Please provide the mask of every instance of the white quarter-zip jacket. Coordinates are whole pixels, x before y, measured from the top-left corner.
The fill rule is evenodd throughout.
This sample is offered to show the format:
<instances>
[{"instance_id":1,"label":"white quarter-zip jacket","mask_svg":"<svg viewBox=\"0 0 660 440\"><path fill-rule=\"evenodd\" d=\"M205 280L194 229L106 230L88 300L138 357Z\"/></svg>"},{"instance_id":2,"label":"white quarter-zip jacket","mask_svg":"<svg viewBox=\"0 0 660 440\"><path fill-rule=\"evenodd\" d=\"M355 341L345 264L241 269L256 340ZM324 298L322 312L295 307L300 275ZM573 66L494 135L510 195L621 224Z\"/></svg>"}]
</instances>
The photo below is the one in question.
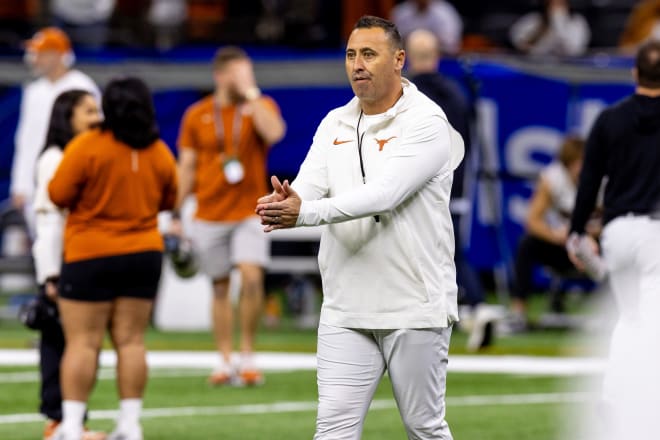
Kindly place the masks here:
<instances>
[{"instance_id":1,"label":"white quarter-zip jacket","mask_svg":"<svg viewBox=\"0 0 660 440\"><path fill-rule=\"evenodd\" d=\"M319 125L311 147L292 186L303 199L297 226L328 224L322 235L319 258L324 295L320 322L330 325L351 328L385 329L446 327L458 320L456 273L453 259L454 243L449 201L453 172L463 158L464 148L462 138L451 126L441 108L423 94L409 81L402 79L403 95L393 107L366 124L357 97L344 106L331 111ZM363 177L358 149L360 144L364 171ZM361 119L359 136L356 130Z\"/></svg>"}]
</instances>

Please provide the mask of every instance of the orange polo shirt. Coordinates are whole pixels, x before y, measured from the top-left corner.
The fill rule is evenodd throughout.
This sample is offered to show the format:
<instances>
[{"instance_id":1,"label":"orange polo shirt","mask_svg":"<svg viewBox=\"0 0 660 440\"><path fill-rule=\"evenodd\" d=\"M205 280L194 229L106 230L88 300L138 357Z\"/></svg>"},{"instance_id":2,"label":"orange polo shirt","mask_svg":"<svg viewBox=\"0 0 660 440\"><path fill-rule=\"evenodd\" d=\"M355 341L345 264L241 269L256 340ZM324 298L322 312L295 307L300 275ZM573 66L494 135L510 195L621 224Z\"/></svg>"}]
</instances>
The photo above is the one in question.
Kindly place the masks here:
<instances>
[{"instance_id":1,"label":"orange polo shirt","mask_svg":"<svg viewBox=\"0 0 660 440\"><path fill-rule=\"evenodd\" d=\"M213 96L208 96L190 106L184 115L178 140L178 149L190 148L195 151L197 157L195 175L194 193L197 200L196 218L208 221L240 221L254 215L255 201L268 192L266 164L269 146L257 135L251 115L242 113L237 116L237 106L217 108ZM223 168L224 160L230 156L237 157L244 169L244 176L241 182L231 184L226 180ZM279 114L279 108L272 98L262 96L260 99Z\"/></svg>"},{"instance_id":2,"label":"orange polo shirt","mask_svg":"<svg viewBox=\"0 0 660 440\"><path fill-rule=\"evenodd\" d=\"M142 252L163 250L163 239L157 228L157 215L159 211L174 208L178 185L175 159L165 143L160 140L143 149L135 149L115 139L111 131L91 130L76 137L66 147L63 158L48 188L51 200L58 206L69 210L64 233L64 262L72 262L87 259Z\"/></svg>"}]
</instances>

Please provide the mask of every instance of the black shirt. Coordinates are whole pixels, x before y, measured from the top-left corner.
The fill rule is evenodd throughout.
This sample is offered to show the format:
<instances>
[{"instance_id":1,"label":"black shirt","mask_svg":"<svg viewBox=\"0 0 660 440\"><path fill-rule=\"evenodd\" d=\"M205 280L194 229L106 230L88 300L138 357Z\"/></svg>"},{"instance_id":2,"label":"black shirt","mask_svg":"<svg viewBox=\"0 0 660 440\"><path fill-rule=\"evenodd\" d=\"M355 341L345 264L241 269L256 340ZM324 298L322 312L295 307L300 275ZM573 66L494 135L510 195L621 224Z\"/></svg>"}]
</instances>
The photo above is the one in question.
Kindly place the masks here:
<instances>
[{"instance_id":1,"label":"black shirt","mask_svg":"<svg viewBox=\"0 0 660 440\"><path fill-rule=\"evenodd\" d=\"M604 196L604 224L619 216L630 214L644 215L658 212L660 208L660 97L656 98L635 94L605 109L596 120L587 140L584 162L580 177L578 190L572 220L571 231L582 233L593 209L602 179L607 177Z\"/></svg>"}]
</instances>

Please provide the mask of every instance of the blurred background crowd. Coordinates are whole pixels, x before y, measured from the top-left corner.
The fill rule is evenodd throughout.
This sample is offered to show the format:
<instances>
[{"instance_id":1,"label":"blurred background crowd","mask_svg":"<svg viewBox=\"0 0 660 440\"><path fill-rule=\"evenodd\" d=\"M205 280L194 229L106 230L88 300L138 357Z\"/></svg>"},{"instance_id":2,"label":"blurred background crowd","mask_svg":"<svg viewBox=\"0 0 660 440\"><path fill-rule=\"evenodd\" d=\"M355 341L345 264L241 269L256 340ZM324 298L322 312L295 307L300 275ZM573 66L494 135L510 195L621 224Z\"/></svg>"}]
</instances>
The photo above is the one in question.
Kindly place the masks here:
<instances>
[{"instance_id":1,"label":"blurred background crowd","mask_svg":"<svg viewBox=\"0 0 660 440\"><path fill-rule=\"evenodd\" d=\"M77 47L96 49L115 47L166 50L183 45L232 43L236 44L281 45L307 49L340 48L356 19L365 12L395 19L405 35L414 26L435 20L446 51L450 53L461 51L491 51L552 52L546 31L556 25L567 31L573 39L571 48L565 48L566 55L580 55L597 50L620 48L625 51L658 30L657 21L660 14L660 2L649 0L573 0L569 2L534 0L503 0L488 2L473 0L450 1L446 0L243 0L17 0L0 4L0 46L5 53L20 52L22 42L37 29L46 25L56 25L68 32ZM564 7L569 14L565 19L553 17L553 13ZM410 15L409 8L427 8L424 13Z\"/></svg>"}]
</instances>

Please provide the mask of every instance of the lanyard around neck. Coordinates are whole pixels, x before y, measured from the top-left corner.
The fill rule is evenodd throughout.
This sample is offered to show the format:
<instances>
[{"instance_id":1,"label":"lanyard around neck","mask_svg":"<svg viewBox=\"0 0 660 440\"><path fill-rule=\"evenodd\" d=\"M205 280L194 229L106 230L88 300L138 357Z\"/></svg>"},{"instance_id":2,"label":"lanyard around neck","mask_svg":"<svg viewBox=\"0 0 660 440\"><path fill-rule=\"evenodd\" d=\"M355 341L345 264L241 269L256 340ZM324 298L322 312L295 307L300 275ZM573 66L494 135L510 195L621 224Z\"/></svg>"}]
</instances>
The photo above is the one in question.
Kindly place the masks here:
<instances>
[{"instance_id":1,"label":"lanyard around neck","mask_svg":"<svg viewBox=\"0 0 660 440\"><path fill-rule=\"evenodd\" d=\"M362 176L363 184L366 184L366 176L364 167L364 163L362 153L362 147L364 135L368 129L368 127L361 135L359 131L361 121L363 116L363 112L364 111L360 110L360 114L358 120L356 128L358 151L360 166L361 174ZM380 221L379 215L375 215L374 218L376 222Z\"/></svg>"},{"instance_id":2,"label":"lanyard around neck","mask_svg":"<svg viewBox=\"0 0 660 440\"><path fill-rule=\"evenodd\" d=\"M221 154L226 152L233 157L237 156L238 148L239 143L243 126L242 114L240 105L234 106L234 114L232 126L231 138L228 143L225 135L226 131L221 107L217 104L214 104L214 122L217 139ZM227 145L229 145L229 151L227 151Z\"/></svg>"}]
</instances>

